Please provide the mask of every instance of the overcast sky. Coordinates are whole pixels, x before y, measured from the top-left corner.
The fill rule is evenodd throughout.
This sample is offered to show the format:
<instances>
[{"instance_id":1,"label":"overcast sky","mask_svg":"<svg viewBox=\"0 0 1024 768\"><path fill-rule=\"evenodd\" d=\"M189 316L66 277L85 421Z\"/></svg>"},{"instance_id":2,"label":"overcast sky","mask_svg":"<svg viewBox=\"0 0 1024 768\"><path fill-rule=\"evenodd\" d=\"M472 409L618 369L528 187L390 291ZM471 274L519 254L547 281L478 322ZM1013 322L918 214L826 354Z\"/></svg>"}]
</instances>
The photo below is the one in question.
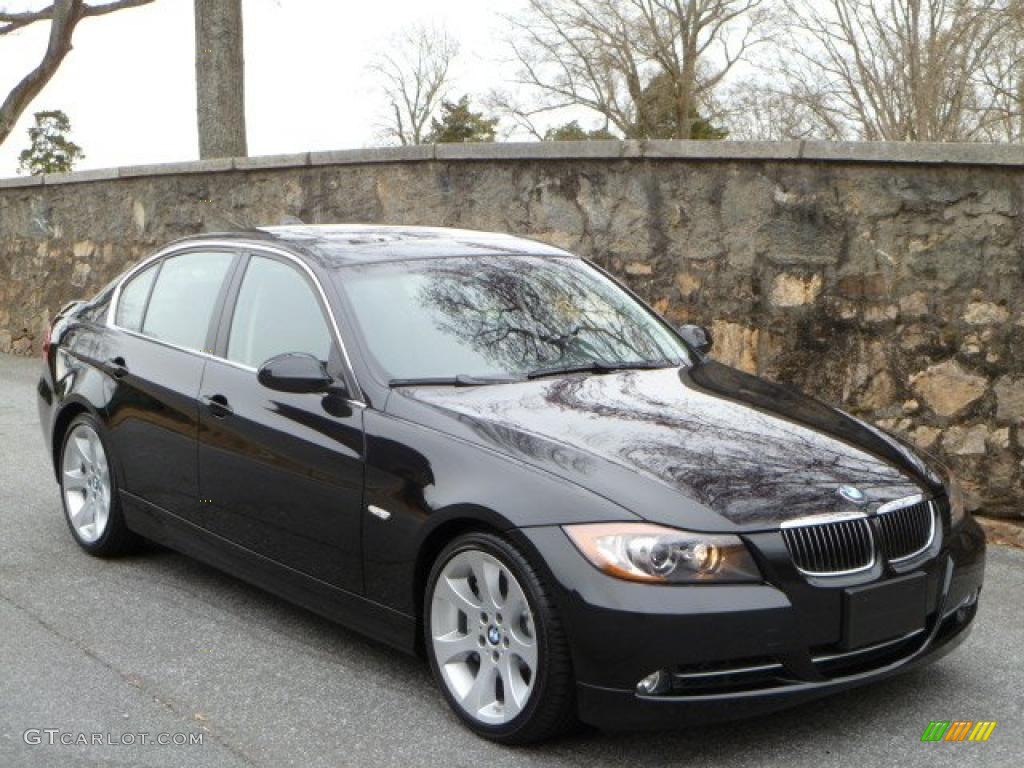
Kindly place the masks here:
<instances>
[{"instance_id":1,"label":"overcast sky","mask_svg":"<svg viewBox=\"0 0 1024 768\"><path fill-rule=\"evenodd\" d=\"M522 0L244 0L247 116L249 153L258 155L379 145L376 134L383 103L364 65L402 24L420 20L444 26L462 44L455 91L483 95L509 71L499 60L501 24L498 13L513 10ZM87 157L75 167L82 169L198 158L195 114L193 0L157 0L151 5L81 22L74 36L74 48L54 78L26 111L13 134L0 147L0 177L15 176L18 152L28 146L26 132L35 111L63 109L72 120L72 138L83 147ZM42 23L0 39L0 97L38 64L46 45L49 24ZM45 2L10 0L0 3L8 11L44 7Z\"/></svg>"}]
</instances>

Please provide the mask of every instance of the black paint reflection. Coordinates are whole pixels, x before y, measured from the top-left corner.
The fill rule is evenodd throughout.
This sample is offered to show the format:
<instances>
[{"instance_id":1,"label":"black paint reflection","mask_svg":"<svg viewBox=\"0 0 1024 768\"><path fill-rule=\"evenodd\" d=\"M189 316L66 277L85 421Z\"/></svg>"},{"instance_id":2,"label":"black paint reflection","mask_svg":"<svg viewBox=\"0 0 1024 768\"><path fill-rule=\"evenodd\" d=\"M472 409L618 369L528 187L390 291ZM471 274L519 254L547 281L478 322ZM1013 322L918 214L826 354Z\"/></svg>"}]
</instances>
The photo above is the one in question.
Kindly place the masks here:
<instances>
[{"instance_id":1,"label":"black paint reflection","mask_svg":"<svg viewBox=\"0 0 1024 768\"><path fill-rule=\"evenodd\" d=\"M907 466L921 483L939 483L941 479L914 452L874 426L840 411L815 398L805 395L790 387L768 381L733 368L710 361L686 372L688 384L712 394L737 401L818 430L823 430L855 447L865 450L884 461Z\"/></svg>"},{"instance_id":2,"label":"black paint reflection","mask_svg":"<svg viewBox=\"0 0 1024 768\"><path fill-rule=\"evenodd\" d=\"M460 419L469 425L471 429L491 444L513 455L526 456L580 475L590 474L595 468L595 463L591 457L573 447L518 428L487 420L482 420L460 415Z\"/></svg>"},{"instance_id":3,"label":"black paint reflection","mask_svg":"<svg viewBox=\"0 0 1024 768\"><path fill-rule=\"evenodd\" d=\"M746 375L713 363L683 370L633 371L612 375L567 377L555 380L457 390L446 388L420 388L409 394L453 414L486 443L568 477L592 483L609 462L633 471L636 482L652 481L666 485L739 525L768 524L790 518L838 511L846 505L835 492L839 484L856 484L872 503L918 492L928 484L910 458L873 430L820 403Z\"/></svg>"},{"instance_id":4,"label":"black paint reflection","mask_svg":"<svg viewBox=\"0 0 1024 768\"><path fill-rule=\"evenodd\" d=\"M414 514L421 516L428 507L424 496L425 490L435 483L434 473L428 458L424 454L407 444L379 436L370 436L368 440L368 455L372 457L372 462L368 465L366 481L368 498L380 497L397 501Z\"/></svg>"}]
</instances>

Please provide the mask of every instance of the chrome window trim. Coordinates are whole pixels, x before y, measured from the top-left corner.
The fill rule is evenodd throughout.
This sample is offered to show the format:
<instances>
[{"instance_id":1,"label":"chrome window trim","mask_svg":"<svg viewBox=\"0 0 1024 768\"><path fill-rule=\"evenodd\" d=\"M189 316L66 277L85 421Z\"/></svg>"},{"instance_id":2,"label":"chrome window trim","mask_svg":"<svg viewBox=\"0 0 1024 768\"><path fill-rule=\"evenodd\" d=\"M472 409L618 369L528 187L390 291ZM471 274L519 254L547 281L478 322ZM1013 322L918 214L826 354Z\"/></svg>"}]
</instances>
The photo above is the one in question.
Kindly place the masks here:
<instances>
[{"instance_id":1,"label":"chrome window trim","mask_svg":"<svg viewBox=\"0 0 1024 768\"><path fill-rule=\"evenodd\" d=\"M347 401L355 405L366 407L366 403L347 349L342 338L333 309L320 280L304 261L285 249L273 246L242 241L209 239L205 240L193 240L168 246L147 257L121 277L114 290L107 313L106 325L125 333L191 354L225 363L240 369L256 373L256 369L201 350L184 347L117 325L115 319L122 287L137 274L160 259L197 249L208 248L233 251L237 253L252 252L264 252L282 257L299 266L308 276L316 288L329 317L331 330L355 389Z\"/></svg>"},{"instance_id":2,"label":"chrome window trim","mask_svg":"<svg viewBox=\"0 0 1024 768\"><path fill-rule=\"evenodd\" d=\"M782 522L780 528L784 529L805 527L840 522L858 520L868 520L868 515L860 511L851 511L816 515L793 519ZM870 560L866 565L851 569L840 571L829 571L821 572L802 569L791 557L792 565L799 573L816 578L829 578L849 576L867 571L874 567L878 558L878 545L872 525L868 524L866 530L870 544L871 556Z\"/></svg>"},{"instance_id":3,"label":"chrome window trim","mask_svg":"<svg viewBox=\"0 0 1024 768\"><path fill-rule=\"evenodd\" d=\"M930 549L935 539L937 531L936 519L938 515L938 507L933 499L926 500L922 493L895 500L882 505L877 509L875 515L879 516L921 503L927 503L929 511L930 525L929 533L925 544L916 551L904 556L886 560L891 564L899 565L918 557Z\"/></svg>"},{"instance_id":4,"label":"chrome window trim","mask_svg":"<svg viewBox=\"0 0 1024 768\"><path fill-rule=\"evenodd\" d=\"M126 329L119 326L113 326L117 330L123 333L137 338L155 343L165 347L197 356L227 364L233 367L253 373L257 373L258 369L217 356L202 350L197 350L181 346L152 336L146 335L130 329Z\"/></svg>"}]
</instances>

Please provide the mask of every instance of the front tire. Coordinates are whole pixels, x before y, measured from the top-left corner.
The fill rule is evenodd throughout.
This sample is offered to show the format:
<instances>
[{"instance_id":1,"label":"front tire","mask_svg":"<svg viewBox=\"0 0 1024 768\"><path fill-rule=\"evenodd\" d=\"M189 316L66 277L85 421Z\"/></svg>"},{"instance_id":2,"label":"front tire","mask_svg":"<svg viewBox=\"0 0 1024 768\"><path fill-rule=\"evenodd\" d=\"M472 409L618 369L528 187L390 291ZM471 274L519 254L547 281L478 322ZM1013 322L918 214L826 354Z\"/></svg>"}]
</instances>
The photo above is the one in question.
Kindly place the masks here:
<instances>
[{"instance_id":1,"label":"front tire","mask_svg":"<svg viewBox=\"0 0 1024 768\"><path fill-rule=\"evenodd\" d=\"M485 533L469 533L454 540L440 553L431 570L425 594L424 617L425 645L433 676L450 706L468 727L479 735L502 744L536 743L567 730L575 720L574 682L565 635L554 605L538 573L515 547L500 537Z\"/></svg>"},{"instance_id":2,"label":"front tire","mask_svg":"<svg viewBox=\"0 0 1024 768\"><path fill-rule=\"evenodd\" d=\"M104 557L115 556L137 551L142 541L138 535L128 529L124 521L113 468L108 448L102 437L102 426L92 415L83 413L73 419L65 434L60 457L60 485L65 518L74 539L89 554Z\"/></svg>"}]
</instances>

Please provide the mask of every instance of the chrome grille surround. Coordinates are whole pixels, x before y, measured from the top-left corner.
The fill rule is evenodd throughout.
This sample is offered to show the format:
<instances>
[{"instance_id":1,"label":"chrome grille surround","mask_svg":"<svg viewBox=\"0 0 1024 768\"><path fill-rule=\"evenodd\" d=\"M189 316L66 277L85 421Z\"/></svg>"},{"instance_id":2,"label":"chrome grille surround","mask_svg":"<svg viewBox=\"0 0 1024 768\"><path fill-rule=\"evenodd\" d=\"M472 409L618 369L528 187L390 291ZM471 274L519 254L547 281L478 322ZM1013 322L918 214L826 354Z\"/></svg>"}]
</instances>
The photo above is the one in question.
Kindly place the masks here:
<instances>
[{"instance_id":1,"label":"chrome grille surround","mask_svg":"<svg viewBox=\"0 0 1024 768\"><path fill-rule=\"evenodd\" d=\"M935 538L937 510L936 503L919 494L895 500L882 505L876 510L880 548L882 553L890 563L898 564L913 559L928 550Z\"/></svg>"},{"instance_id":2,"label":"chrome grille surround","mask_svg":"<svg viewBox=\"0 0 1024 768\"><path fill-rule=\"evenodd\" d=\"M782 536L792 560L798 571L808 576L838 576L857 573L874 567L876 548L871 524L864 512L845 512L796 519L784 522L781 527Z\"/></svg>"}]
</instances>

